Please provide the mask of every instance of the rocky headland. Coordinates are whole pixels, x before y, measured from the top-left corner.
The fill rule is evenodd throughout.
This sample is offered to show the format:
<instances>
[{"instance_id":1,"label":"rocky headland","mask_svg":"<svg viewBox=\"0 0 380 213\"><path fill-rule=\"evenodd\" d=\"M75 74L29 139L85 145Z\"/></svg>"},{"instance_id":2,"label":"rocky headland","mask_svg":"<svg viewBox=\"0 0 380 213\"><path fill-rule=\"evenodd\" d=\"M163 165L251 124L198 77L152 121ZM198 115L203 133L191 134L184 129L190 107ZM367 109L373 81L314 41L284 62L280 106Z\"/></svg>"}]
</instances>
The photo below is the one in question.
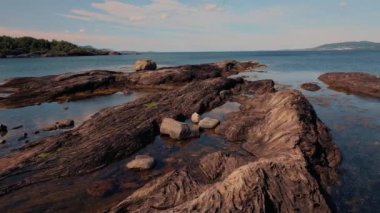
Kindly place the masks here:
<instances>
[{"instance_id":1,"label":"rocky headland","mask_svg":"<svg viewBox=\"0 0 380 213\"><path fill-rule=\"evenodd\" d=\"M263 66L256 62L225 61L217 63L171 67L128 73L98 71L31 78L21 78L13 79L0 86L0 93L9 92L9 96L0 99L0 107L5 108L21 107L54 101L66 101L129 90L151 90L149 94L134 101L102 110L76 128L30 143L23 148L0 158L0 208L6 210L70 211L82 207L88 211L130 212L317 212L334 212L334 204L329 200L328 187L336 181L337 175L336 171L341 159L339 150L333 143L327 127L318 118L312 106L300 92L295 90L275 91L273 80L247 81L241 78L228 78L236 73L251 71ZM127 158L135 158L124 169L142 168L145 175L156 164L152 156L134 154L142 150L162 132L173 133L172 127L181 129L179 137L186 133L192 134L192 129L182 131L186 126L176 123L191 119L195 123L202 122L201 115L229 101L240 102L240 111L228 113L223 121L207 120L207 125L198 134L208 131L220 136L232 144L240 144L241 150L220 150L207 153L192 164L186 161L176 168L163 171L136 187L128 181L122 183L130 190L126 192L112 193L119 185L103 180L95 179L95 174L102 173ZM91 207L78 204L78 195L91 197L97 204ZM167 125L162 131L165 121ZM49 192L41 193L42 189Z\"/></svg>"}]
</instances>

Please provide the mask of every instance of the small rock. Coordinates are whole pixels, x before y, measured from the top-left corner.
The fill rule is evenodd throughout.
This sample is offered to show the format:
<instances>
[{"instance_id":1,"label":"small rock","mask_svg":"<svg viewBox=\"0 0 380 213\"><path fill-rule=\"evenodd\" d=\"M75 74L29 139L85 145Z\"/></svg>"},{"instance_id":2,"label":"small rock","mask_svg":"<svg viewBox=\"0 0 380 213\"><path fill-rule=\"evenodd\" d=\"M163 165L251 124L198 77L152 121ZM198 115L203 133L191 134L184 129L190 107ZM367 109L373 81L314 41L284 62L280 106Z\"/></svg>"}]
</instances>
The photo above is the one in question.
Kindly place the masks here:
<instances>
[{"instance_id":1,"label":"small rock","mask_svg":"<svg viewBox=\"0 0 380 213\"><path fill-rule=\"evenodd\" d=\"M60 129L63 129L75 127L74 126L75 123L74 120L68 119L64 119L66 120L61 120L56 122L56 126Z\"/></svg>"},{"instance_id":2,"label":"small rock","mask_svg":"<svg viewBox=\"0 0 380 213\"><path fill-rule=\"evenodd\" d=\"M6 140L2 139L4 140L0 140L0 144L5 144L6 142Z\"/></svg>"},{"instance_id":3,"label":"small rock","mask_svg":"<svg viewBox=\"0 0 380 213\"><path fill-rule=\"evenodd\" d=\"M157 68L157 66L155 62L151 60L147 59L140 59L142 60L137 60L134 65L135 71L139 71L152 70L156 70Z\"/></svg>"},{"instance_id":4,"label":"small rock","mask_svg":"<svg viewBox=\"0 0 380 213\"><path fill-rule=\"evenodd\" d=\"M204 129L212 129L216 127L220 122L219 120L206 117L207 118L202 119L199 123L199 126Z\"/></svg>"},{"instance_id":5,"label":"small rock","mask_svg":"<svg viewBox=\"0 0 380 213\"><path fill-rule=\"evenodd\" d=\"M23 136L18 139L18 141L20 141L25 140L28 136L28 134L26 133L24 133Z\"/></svg>"},{"instance_id":6,"label":"small rock","mask_svg":"<svg viewBox=\"0 0 380 213\"><path fill-rule=\"evenodd\" d=\"M132 93L132 92L128 90L124 90L123 93L123 94L127 96L127 95L131 95Z\"/></svg>"},{"instance_id":7,"label":"small rock","mask_svg":"<svg viewBox=\"0 0 380 213\"><path fill-rule=\"evenodd\" d=\"M231 91L227 90L224 90L219 93L219 94L222 99L224 99L229 95L231 94Z\"/></svg>"},{"instance_id":8,"label":"small rock","mask_svg":"<svg viewBox=\"0 0 380 213\"><path fill-rule=\"evenodd\" d=\"M59 129L58 128L56 124L52 124L48 125L42 128L42 131L51 131Z\"/></svg>"},{"instance_id":9,"label":"small rock","mask_svg":"<svg viewBox=\"0 0 380 213\"><path fill-rule=\"evenodd\" d=\"M7 126L3 124L0 124L0 136L3 136L7 134L8 130L7 131Z\"/></svg>"},{"instance_id":10,"label":"small rock","mask_svg":"<svg viewBox=\"0 0 380 213\"><path fill-rule=\"evenodd\" d=\"M19 129L23 127L23 125L18 125L18 126L11 128L14 130Z\"/></svg>"},{"instance_id":11,"label":"small rock","mask_svg":"<svg viewBox=\"0 0 380 213\"><path fill-rule=\"evenodd\" d=\"M173 139L181 140L195 137L199 137L199 127L195 125L191 125L177 121L173 119L169 118L164 118L161 124L160 129L160 133L163 134L168 135Z\"/></svg>"},{"instance_id":12,"label":"small rock","mask_svg":"<svg viewBox=\"0 0 380 213\"><path fill-rule=\"evenodd\" d=\"M64 110L68 110L70 108L68 107L64 107Z\"/></svg>"},{"instance_id":13,"label":"small rock","mask_svg":"<svg viewBox=\"0 0 380 213\"><path fill-rule=\"evenodd\" d=\"M321 89L320 86L314 83L303 83L302 85L301 83L301 88L305 90L312 91L317 91Z\"/></svg>"},{"instance_id":14,"label":"small rock","mask_svg":"<svg viewBox=\"0 0 380 213\"><path fill-rule=\"evenodd\" d=\"M37 130L32 133L36 135L40 133L40 131L38 130Z\"/></svg>"},{"instance_id":15,"label":"small rock","mask_svg":"<svg viewBox=\"0 0 380 213\"><path fill-rule=\"evenodd\" d=\"M154 165L155 161L153 157L146 155L137 155L134 160L133 160L127 164L126 165L127 168L130 169L144 170L151 169Z\"/></svg>"},{"instance_id":16,"label":"small rock","mask_svg":"<svg viewBox=\"0 0 380 213\"><path fill-rule=\"evenodd\" d=\"M197 113L193 113L191 117L191 121L194 123L199 123L201 119L201 116Z\"/></svg>"}]
</instances>

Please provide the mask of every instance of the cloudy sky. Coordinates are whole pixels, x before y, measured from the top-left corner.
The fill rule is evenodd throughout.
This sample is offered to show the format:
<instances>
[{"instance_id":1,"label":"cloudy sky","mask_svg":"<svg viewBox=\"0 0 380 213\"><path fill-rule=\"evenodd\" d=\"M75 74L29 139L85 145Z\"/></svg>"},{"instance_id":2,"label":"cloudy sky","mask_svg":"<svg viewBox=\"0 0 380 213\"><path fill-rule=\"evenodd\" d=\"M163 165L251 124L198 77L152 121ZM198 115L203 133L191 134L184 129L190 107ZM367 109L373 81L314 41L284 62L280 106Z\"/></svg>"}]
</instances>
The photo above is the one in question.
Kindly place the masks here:
<instances>
[{"instance_id":1,"label":"cloudy sky","mask_svg":"<svg viewBox=\"0 0 380 213\"><path fill-rule=\"evenodd\" d=\"M115 50L160 51L224 51L290 49L311 47L325 43L356 40L368 40L380 42L380 0L243 0L68 0L0 0L0 34L15 36L31 36L41 38L67 40L82 45L90 45L100 48L111 48Z\"/></svg>"}]
</instances>

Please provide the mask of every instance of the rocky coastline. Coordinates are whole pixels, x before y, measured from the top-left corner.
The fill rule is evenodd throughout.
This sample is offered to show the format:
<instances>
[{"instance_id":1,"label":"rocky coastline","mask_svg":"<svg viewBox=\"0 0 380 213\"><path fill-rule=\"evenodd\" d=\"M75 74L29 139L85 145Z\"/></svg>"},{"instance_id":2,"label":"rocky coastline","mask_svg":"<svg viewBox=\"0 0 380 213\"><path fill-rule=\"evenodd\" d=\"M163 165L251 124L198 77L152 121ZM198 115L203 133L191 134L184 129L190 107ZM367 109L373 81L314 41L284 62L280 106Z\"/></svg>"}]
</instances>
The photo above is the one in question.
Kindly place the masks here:
<instances>
[{"instance_id":1,"label":"rocky coastline","mask_svg":"<svg viewBox=\"0 0 380 213\"><path fill-rule=\"evenodd\" d=\"M329 186L337 181L337 171L341 158L339 150L333 142L328 129L318 117L309 101L297 90L276 90L273 80L246 81L242 78L230 78L235 74L252 71L265 65L255 62L224 61L215 63L162 68L129 73L113 72L102 70L49 76L12 79L0 86L0 93L11 93L6 97L0 98L0 108L17 108L49 102L73 101L122 91L149 90L149 94L134 101L102 110L76 128L30 143L24 147L0 158L0 208L27 211L32 208L44 211L69 211L76 207L68 204L77 201L77 194L98 199L96 208L87 211L128 212L291 212L333 212L335 208L328 195ZM119 187L114 184L103 180L96 180L96 188L92 187L95 173L104 171L127 158L145 161L142 172L149 173L155 162L151 156L135 154L144 150L162 131L163 122L170 122L164 130L169 134L173 132L170 128L184 128L181 124L170 124L174 121L183 122L191 119L196 126L203 114L231 100L240 104L240 111L226 114L224 120L211 126L199 124L205 128L197 131L198 135L208 131L223 138L228 143L240 145L241 151L231 150L218 150L206 154L193 164L185 162L178 167L160 173L137 187L128 187L129 191L104 198L111 189ZM124 169L134 168L141 163L131 161ZM40 189L46 189L53 193L40 193ZM70 187L60 192L69 182ZM172 137L179 139L184 133ZM29 201L25 196L34 197ZM129 186L130 182L122 184Z\"/></svg>"}]
</instances>

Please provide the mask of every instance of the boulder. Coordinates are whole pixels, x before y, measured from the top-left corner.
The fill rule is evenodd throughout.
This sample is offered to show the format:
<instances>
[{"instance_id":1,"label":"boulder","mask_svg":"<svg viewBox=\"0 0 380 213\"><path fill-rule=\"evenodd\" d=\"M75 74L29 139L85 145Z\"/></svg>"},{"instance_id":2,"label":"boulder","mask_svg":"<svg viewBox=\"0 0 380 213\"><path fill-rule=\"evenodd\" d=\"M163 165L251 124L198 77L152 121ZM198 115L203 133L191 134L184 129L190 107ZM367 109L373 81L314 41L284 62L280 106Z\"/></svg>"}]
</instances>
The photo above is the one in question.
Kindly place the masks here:
<instances>
[{"instance_id":1,"label":"boulder","mask_svg":"<svg viewBox=\"0 0 380 213\"><path fill-rule=\"evenodd\" d=\"M40 130L45 131L51 131L59 129L58 128L56 124L52 124L45 126Z\"/></svg>"},{"instance_id":2,"label":"boulder","mask_svg":"<svg viewBox=\"0 0 380 213\"><path fill-rule=\"evenodd\" d=\"M65 129L74 127L74 120L68 119L63 119L65 120L61 120L56 122L56 126L60 129Z\"/></svg>"},{"instance_id":3,"label":"boulder","mask_svg":"<svg viewBox=\"0 0 380 213\"><path fill-rule=\"evenodd\" d=\"M173 139L181 140L195 137L199 137L199 127L195 125L191 125L177 121L173 119L169 118L164 118L162 121L160 128L160 133L163 134L168 135Z\"/></svg>"},{"instance_id":4,"label":"boulder","mask_svg":"<svg viewBox=\"0 0 380 213\"><path fill-rule=\"evenodd\" d=\"M302 83L300 87L305 90L310 91L317 91L321 89L320 86L314 83Z\"/></svg>"},{"instance_id":5,"label":"boulder","mask_svg":"<svg viewBox=\"0 0 380 213\"><path fill-rule=\"evenodd\" d=\"M203 128L204 129L212 129L216 127L220 122L219 120L206 117L207 118L202 119L199 123L199 127Z\"/></svg>"},{"instance_id":6,"label":"boulder","mask_svg":"<svg viewBox=\"0 0 380 213\"><path fill-rule=\"evenodd\" d=\"M201 116L197 113L193 113L191 117L191 121L194 123L199 123L201 119Z\"/></svg>"},{"instance_id":7,"label":"boulder","mask_svg":"<svg viewBox=\"0 0 380 213\"><path fill-rule=\"evenodd\" d=\"M151 169L154 165L155 161L153 157L146 155L137 155L134 160L133 160L126 164L126 166L128 169L143 170Z\"/></svg>"},{"instance_id":8,"label":"boulder","mask_svg":"<svg viewBox=\"0 0 380 213\"><path fill-rule=\"evenodd\" d=\"M137 60L134 65L135 72L136 71L152 70L156 70L157 68L157 66L155 62L151 60L147 59L143 59L141 60Z\"/></svg>"}]
</instances>

